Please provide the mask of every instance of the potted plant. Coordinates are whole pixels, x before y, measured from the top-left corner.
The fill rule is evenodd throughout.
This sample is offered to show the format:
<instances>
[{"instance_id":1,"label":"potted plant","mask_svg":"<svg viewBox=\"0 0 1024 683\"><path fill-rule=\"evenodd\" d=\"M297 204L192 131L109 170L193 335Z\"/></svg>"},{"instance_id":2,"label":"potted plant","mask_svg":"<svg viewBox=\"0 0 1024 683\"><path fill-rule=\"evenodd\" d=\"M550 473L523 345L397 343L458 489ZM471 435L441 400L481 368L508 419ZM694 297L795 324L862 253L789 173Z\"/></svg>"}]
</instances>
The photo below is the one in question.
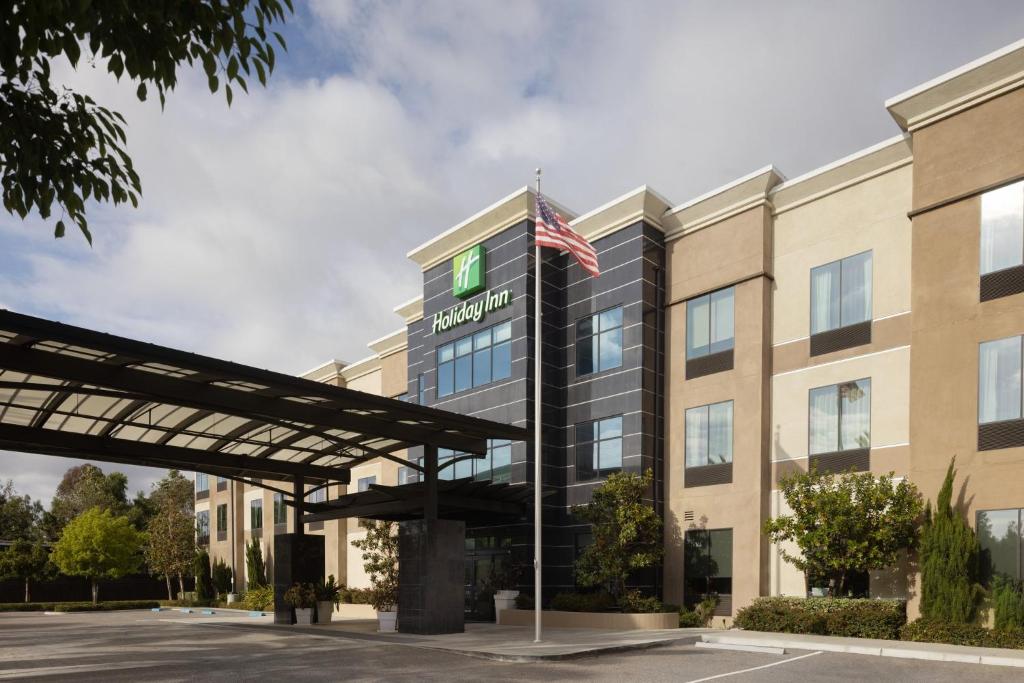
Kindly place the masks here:
<instances>
[{"instance_id":1,"label":"potted plant","mask_svg":"<svg viewBox=\"0 0 1024 683\"><path fill-rule=\"evenodd\" d=\"M338 585L333 575L329 575L328 579L319 583L315 586L317 615L317 624L331 623L333 611L335 607L340 601L340 597L342 586Z\"/></svg>"},{"instance_id":2,"label":"potted plant","mask_svg":"<svg viewBox=\"0 0 1024 683\"><path fill-rule=\"evenodd\" d=\"M520 592L517 588L520 580L521 567L510 560L497 562L492 565L491 575L488 582L490 587L494 592L495 619L500 611L506 609L514 609L516 605L516 600Z\"/></svg>"},{"instance_id":3,"label":"potted plant","mask_svg":"<svg viewBox=\"0 0 1024 683\"><path fill-rule=\"evenodd\" d=\"M378 613L378 632L392 632L396 631L398 592L398 578L399 572L397 526L394 522L387 521L361 520L360 524L367 530L366 537L351 543L363 553L364 569L368 574L371 582L370 603Z\"/></svg>"},{"instance_id":4,"label":"potted plant","mask_svg":"<svg viewBox=\"0 0 1024 683\"><path fill-rule=\"evenodd\" d=\"M298 583L294 583L285 593L283 597L285 603L295 608L296 620L296 625L312 625L313 609L316 604L316 594L313 586L309 584L305 585Z\"/></svg>"}]
</instances>

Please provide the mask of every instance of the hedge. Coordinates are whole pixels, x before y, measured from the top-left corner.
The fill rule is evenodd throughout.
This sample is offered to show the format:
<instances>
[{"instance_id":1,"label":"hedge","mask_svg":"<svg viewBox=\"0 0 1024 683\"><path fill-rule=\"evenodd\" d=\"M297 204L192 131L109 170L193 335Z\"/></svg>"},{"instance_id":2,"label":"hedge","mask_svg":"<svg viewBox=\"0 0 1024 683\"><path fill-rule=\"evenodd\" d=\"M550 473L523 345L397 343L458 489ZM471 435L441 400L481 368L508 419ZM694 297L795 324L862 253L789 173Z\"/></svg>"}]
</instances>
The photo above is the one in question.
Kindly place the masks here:
<instances>
[{"instance_id":1,"label":"hedge","mask_svg":"<svg viewBox=\"0 0 1024 683\"><path fill-rule=\"evenodd\" d=\"M144 601L111 601L99 602L96 606L91 602L35 603L0 603L0 612L37 612L46 611L69 612L100 611L150 609L161 606L157 600L146 600Z\"/></svg>"},{"instance_id":2,"label":"hedge","mask_svg":"<svg viewBox=\"0 0 1024 683\"><path fill-rule=\"evenodd\" d=\"M763 597L755 599L752 605L739 611L734 620L735 625L743 629L772 632L797 633L883 639L899 639L900 628L906 623L906 602L897 600L830 598Z\"/></svg>"},{"instance_id":3,"label":"hedge","mask_svg":"<svg viewBox=\"0 0 1024 683\"><path fill-rule=\"evenodd\" d=\"M1024 629L1019 628L1000 630L989 629L975 624L955 624L919 619L904 626L901 630L901 639L907 641L937 643L996 648L1024 649Z\"/></svg>"},{"instance_id":4,"label":"hedge","mask_svg":"<svg viewBox=\"0 0 1024 683\"><path fill-rule=\"evenodd\" d=\"M609 593L558 593L551 600L550 609L559 611L580 612L604 612L617 610L614 598Z\"/></svg>"}]
</instances>

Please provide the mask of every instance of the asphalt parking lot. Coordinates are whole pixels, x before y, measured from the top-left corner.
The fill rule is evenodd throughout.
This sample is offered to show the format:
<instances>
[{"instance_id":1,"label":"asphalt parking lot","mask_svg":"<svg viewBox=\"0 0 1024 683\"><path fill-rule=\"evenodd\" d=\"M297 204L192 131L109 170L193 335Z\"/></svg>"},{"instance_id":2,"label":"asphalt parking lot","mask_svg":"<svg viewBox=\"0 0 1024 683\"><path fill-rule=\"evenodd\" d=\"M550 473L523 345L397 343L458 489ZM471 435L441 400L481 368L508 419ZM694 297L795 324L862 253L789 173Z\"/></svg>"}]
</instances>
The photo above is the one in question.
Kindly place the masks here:
<instances>
[{"instance_id":1,"label":"asphalt parking lot","mask_svg":"<svg viewBox=\"0 0 1024 683\"><path fill-rule=\"evenodd\" d=\"M784 655L705 650L679 644L639 651L555 662L504 663L433 650L336 636L310 636L291 631L286 627L257 627L243 617L213 618L169 612L155 613L141 611L94 614L0 614L0 680L41 678L66 681L302 680L475 681L584 681L625 680L689 682L718 681L881 681L976 682L1024 680L1024 672L1018 669L816 652L795 652Z\"/></svg>"}]
</instances>

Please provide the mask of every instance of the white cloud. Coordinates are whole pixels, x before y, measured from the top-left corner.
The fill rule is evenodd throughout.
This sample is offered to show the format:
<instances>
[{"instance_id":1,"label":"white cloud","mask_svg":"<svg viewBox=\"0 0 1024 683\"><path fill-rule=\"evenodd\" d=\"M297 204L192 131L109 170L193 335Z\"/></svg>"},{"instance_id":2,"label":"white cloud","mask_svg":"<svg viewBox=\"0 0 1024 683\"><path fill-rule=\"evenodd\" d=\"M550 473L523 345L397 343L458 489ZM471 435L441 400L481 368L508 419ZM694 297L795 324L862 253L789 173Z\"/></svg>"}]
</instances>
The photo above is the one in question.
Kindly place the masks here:
<instances>
[{"instance_id":1,"label":"white cloud","mask_svg":"<svg viewBox=\"0 0 1024 683\"><path fill-rule=\"evenodd\" d=\"M1016 3L863 2L854 4L615 2L349 2L312 0L307 31L290 38L292 50L267 88L236 96L232 109L207 92L202 76L186 74L162 113L156 102L137 103L131 83L114 84L104 72L85 68L68 79L128 117L130 149L145 186L141 209L98 207L90 214L96 245L90 250L76 234L55 242L39 222L0 216L0 301L18 310L274 369L297 373L331 358L365 357L365 344L402 324L390 309L419 292L420 273L402 254L531 179L534 166L543 165L549 194L581 213L644 182L679 202L772 161L792 176L889 136L897 130L882 107L882 99L1020 37L1024 22ZM344 71L308 76L305 62L328 52L347 55ZM0 477L11 468L0 458Z\"/></svg>"}]
</instances>

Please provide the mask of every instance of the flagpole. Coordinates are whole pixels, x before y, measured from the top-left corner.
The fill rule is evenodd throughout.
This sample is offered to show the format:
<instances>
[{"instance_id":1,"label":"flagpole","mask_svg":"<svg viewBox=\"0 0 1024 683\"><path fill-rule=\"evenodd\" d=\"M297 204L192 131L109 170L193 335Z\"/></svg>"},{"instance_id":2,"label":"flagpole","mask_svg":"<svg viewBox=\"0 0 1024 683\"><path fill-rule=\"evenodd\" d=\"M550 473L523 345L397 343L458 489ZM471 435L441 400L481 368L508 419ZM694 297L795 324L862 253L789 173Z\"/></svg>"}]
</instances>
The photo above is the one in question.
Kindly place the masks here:
<instances>
[{"instance_id":1,"label":"flagpole","mask_svg":"<svg viewBox=\"0 0 1024 683\"><path fill-rule=\"evenodd\" d=\"M542 475L541 459L542 445L541 433L542 417L541 403L542 395L542 363L541 358L542 346L541 342L542 334L541 318L542 314L541 298L542 294L541 281L541 246L537 244L535 234L535 264L534 321L535 325L534 392L534 521L535 530L534 537L534 556L535 589L534 593L535 611L535 644L542 641L542 567L541 563L542 553L542 533L541 529L542 519L541 503ZM536 168L536 190L539 197L542 169Z\"/></svg>"}]
</instances>

